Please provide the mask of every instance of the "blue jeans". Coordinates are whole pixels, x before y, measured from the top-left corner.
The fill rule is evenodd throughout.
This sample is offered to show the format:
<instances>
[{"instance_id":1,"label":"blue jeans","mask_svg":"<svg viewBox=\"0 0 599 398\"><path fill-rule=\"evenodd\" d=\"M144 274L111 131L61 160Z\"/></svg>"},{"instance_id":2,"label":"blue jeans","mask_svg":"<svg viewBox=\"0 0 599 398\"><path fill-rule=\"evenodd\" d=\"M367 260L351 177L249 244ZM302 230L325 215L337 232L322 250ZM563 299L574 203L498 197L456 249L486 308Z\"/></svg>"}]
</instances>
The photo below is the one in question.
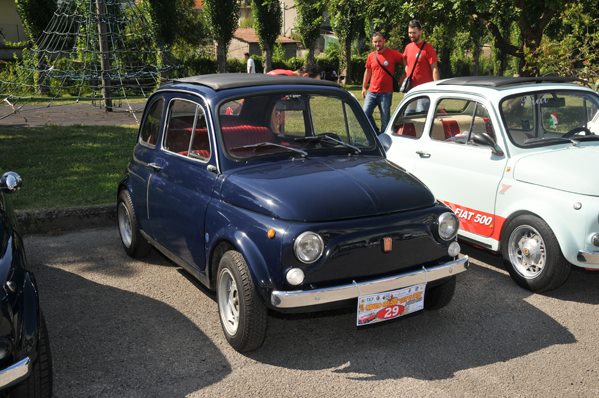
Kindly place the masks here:
<instances>
[{"instance_id":1,"label":"blue jeans","mask_svg":"<svg viewBox=\"0 0 599 398\"><path fill-rule=\"evenodd\" d=\"M373 113L374 109L378 106L381 118L381 127L380 132L384 132L386 127L389 122L390 118L390 111L392 99L392 93L375 93L368 91L363 105L363 109L366 115L375 129L376 131L377 127L373 117Z\"/></svg>"}]
</instances>

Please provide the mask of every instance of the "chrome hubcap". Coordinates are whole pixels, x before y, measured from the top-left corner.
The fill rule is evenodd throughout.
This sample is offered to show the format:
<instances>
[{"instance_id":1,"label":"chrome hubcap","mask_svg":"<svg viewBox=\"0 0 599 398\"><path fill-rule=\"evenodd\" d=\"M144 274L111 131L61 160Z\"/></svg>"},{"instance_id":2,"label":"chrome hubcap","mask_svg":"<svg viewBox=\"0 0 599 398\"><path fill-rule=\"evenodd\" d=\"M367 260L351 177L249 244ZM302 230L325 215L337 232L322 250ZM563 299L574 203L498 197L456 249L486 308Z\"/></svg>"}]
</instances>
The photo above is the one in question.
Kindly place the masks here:
<instances>
[{"instance_id":1,"label":"chrome hubcap","mask_svg":"<svg viewBox=\"0 0 599 398\"><path fill-rule=\"evenodd\" d=\"M510 262L518 273L527 279L534 279L540 275L546 263L546 249L545 244L541 235L535 228L527 225L523 225L516 228L509 237L509 252Z\"/></svg>"},{"instance_id":2,"label":"chrome hubcap","mask_svg":"<svg viewBox=\"0 0 599 398\"><path fill-rule=\"evenodd\" d=\"M231 336L236 333L239 325L239 292L234 279L230 271L226 268L221 271L218 287L218 303L221 320L227 333Z\"/></svg>"},{"instance_id":3,"label":"chrome hubcap","mask_svg":"<svg viewBox=\"0 0 599 398\"><path fill-rule=\"evenodd\" d=\"M131 245L132 241L132 232L131 223L128 210L124 203L120 201L117 212L119 229L120 235L123 243L128 249Z\"/></svg>"}]
</instances>

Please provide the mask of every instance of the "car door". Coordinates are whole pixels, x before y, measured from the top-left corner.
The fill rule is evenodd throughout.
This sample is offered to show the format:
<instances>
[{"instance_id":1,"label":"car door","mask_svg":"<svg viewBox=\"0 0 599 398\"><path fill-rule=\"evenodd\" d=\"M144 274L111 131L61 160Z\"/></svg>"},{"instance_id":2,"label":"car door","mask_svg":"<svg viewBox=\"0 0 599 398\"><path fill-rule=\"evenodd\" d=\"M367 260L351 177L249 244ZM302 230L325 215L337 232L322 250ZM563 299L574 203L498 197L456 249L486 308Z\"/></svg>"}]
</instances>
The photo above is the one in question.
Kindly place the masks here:
<instances>
[{"instance_id":1,"label":"car door","mask_svg":"<svg viewBox=\"0 0 599 398\"><path fill-rule=\"evenodd\" d=\"M152 237L153 235L148 221L148 214L147 191L148 184L153 177L155 173L153 166L160 146L158 142L162 128L163 114L165 106L165 100L163 94L161 93L153 96L148 100L142 120L138 136L138 142L134 149L133 158L129 165L130 187L132 192L131 196L136 214L142 230Z\"/></svg>"},{"instance_id":2,"label":"car door","mask_svg":"<svg viewBox=\"0 0 599 398\"><path fill-rule=\"evenodd\" d=\"M153 176L149 181L147 189L148 219L152 235L159 245L201 272L205 267L205 229L204 220L207 207L212 197L213 188L217 178L212 143L212 137L208 125L206 108L193 99L183 96L170 99L165 115L164 130L160 148L154 161Z\"/></svg>"},{"instance_id":3,"label":"car door","mask_svg":"<svg viewBox=\"0 0 599 398\"><path fill-rule=\"evenodd\" d=\"M410 170L432 190L436 197L453 209L460 220L462 230L486 237L498 236L503 220L495 216L496 197L507 161L507 156L494 154L492 148L475 144L473 140L473 133L483 133L497 141L495 114L489 114L487 106L474 98L441 97L430 111L425 127L427 132L418 140L404 140L392 146L401 146L406 141L414 143L401 149L402 157L406 159ZM498 142L500 146L504 143Z\"/></svg>"}]
</instances>

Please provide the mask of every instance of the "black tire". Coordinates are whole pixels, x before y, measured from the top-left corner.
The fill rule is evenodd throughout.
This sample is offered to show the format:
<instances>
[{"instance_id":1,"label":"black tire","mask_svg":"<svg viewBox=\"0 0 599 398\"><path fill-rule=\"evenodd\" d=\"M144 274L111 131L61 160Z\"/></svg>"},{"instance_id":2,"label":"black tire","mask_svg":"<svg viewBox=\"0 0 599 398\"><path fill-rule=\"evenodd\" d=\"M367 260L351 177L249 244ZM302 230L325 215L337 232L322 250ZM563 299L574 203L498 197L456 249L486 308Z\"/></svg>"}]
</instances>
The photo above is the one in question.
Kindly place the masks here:
<instances>
[{"instance_id":1,"label":"black tire","mask_svg":"<svg viewBox=\"0 0 599 398\"><path fill-rule=\"evenodd\" d=\"M24 381L17 385L9 392L8 396L12 398L50 398L52 395L53 384L52 371L52 363L51 354L47 330L44 318L42 315L40 326L36 360L33 364L29 377Z\"/></svg>"},{"instance_id":2,"label":"black tire","mask_svg":"<svg viewBox=\"0 0 599 398\"><path fill-rule=\"evenodd\" d=\"M220 261L217 276L217 298L220 322L227 341L237 352L247 352L255 350L262 346L266 335L268 317L267 310L256 290L247 265L243 257L238 251L226 251ZM237 319L235 320L234 311L230 308L237 309ZM231 282L235 282L234 288Z\"/></svg>"},{"instance_id":3,"label":"black tire","mask_svg":"<svg viewBox=\"0 0 599 398\"><path fill-rule=\"evenodd\" d=\"M451 301L454 295L456 284L456 277L452 276L449 280L441 284L428 289L425 294L424 307L427 310L437 310L442 308L448 305Z\"/></svg>"},{"instance_id":4,"label":"black tire","mask_svg":"<svg viewBox=\"0 0 599 398\"><path fill-rule=\"evenodd\" d=\"M140 229L129 192L125 188L119 192L117 204L117 224L123 247L126 252L130 257L137 258L143 258L149 253L151 246L141 234Z\"/></svg>"},{"instance_id":5,"label":"black tire","mask_svg":"<svg viewBox=\"0 0 599 398\"><path fill-rule=\"evenodd\" d=\"M511 220L502 234L501 243L501 251L505 265L513 280L521 286L534 292L542 292L552 290L562 285L567 279L571 270L571 265L563 256L558 242L550 227L539 217L532 215L523 215Z\"/></svg>"}]
</instances>

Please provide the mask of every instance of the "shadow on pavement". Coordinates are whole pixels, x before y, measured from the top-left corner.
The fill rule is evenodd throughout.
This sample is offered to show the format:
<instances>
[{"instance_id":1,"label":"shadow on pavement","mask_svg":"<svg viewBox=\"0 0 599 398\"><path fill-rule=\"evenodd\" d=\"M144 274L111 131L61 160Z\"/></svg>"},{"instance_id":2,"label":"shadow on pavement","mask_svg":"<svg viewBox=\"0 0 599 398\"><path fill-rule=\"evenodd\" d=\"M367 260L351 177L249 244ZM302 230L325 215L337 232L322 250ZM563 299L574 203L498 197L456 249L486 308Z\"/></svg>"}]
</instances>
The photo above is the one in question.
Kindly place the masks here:
<instances>
[{"instance_id":1,"label":"shadow on pavement","mask_svg":"<svg viewBox=\"0 0 599 398\"><path fill-rule=\"evenodd\" d=\"M599 305L599 271L589 271L572 265L572 271L567 281L560 287L552 291L541 293L542 295L560 300L590 304ZM462 244L462 252L474 258L498 269L504 269L503 261L501 256L485 250ZM507 273L504 278L511 280Z\"/></svg>"},{"instance_id":2,"label":"shadow on pavement","mask_svg":"<svg viewBox=\"0 0 599 398\"><path fill-rule=\"evenodd\" d=\"M34 269L42 291L42 307L46 314L54 363L57 396L113 396L139 397L158 396L182 397L221 380L232 371L229 363L220 351L205 334L183 315L168 305L148 297L93 282L70 272L38 264Z\"/></svg>"},{"instance_id":3,"label":"shadow on pavement","mask_svg":"<svg viewBox=\"0 0 599 398\"><path fill-rule=\"evenodd\" d=\"M296 369L314 370L335 368L335 372L346 373L348 378L370 380L410 377L425 380L452 378L458 371L493 364L523 356L556 344L573 344L576 340L569 331L546 314L524 300L531 294L520 288L504 275L483 267L473 266L468 272L459 276L455 297L449 306L439 311L427 311L419 315L393 321L368 329L355 329L355 313L333 313L328 317L318 316L299 320L291 317L271 317L267 339L263 348L250 356L256 360L277 366Z\"/></svg>"}]
</instances>

